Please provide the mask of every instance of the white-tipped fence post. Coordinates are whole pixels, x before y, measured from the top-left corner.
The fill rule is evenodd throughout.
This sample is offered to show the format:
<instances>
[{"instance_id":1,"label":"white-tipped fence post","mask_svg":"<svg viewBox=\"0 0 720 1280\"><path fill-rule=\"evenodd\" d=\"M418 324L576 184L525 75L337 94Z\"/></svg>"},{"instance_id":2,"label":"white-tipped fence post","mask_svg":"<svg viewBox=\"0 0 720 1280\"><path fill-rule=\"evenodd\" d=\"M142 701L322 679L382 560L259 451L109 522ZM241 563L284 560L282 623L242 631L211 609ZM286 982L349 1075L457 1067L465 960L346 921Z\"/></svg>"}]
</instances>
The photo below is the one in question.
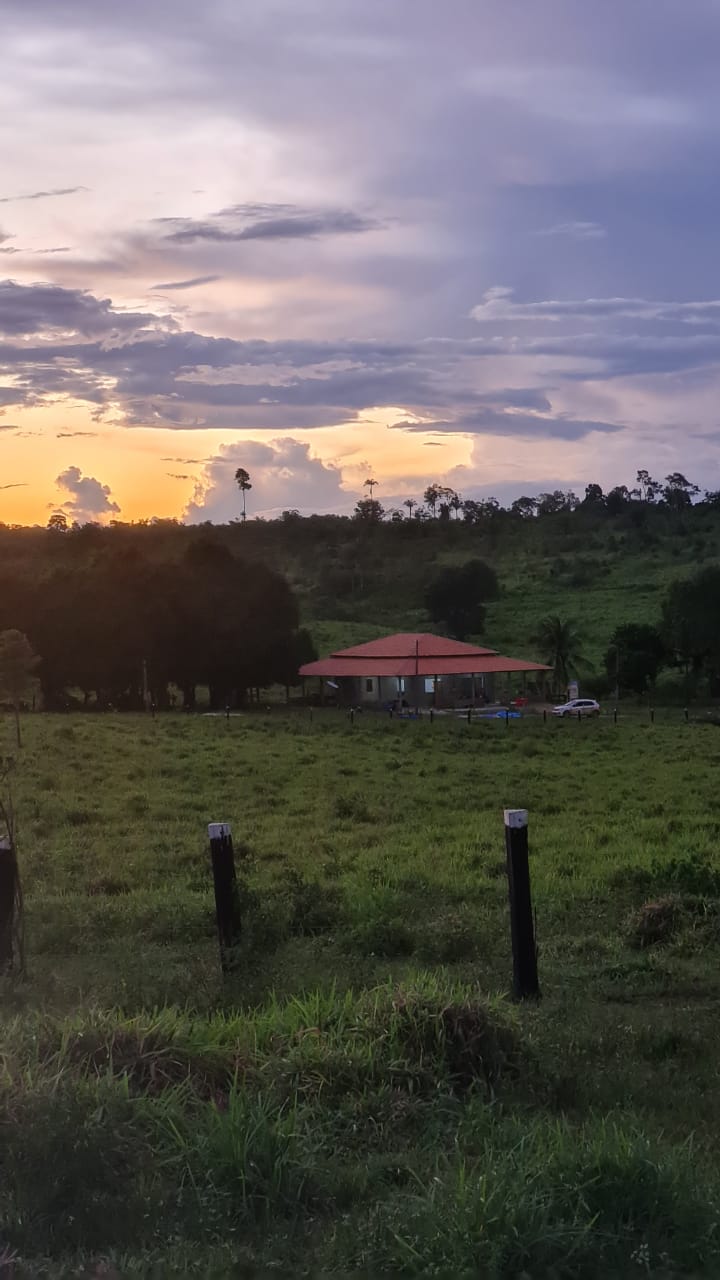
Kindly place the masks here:
<instances>
[{"instance_id":1,"label":"white-tipped fence post","mask_svg":"<svg viewBox=\"0 0 720 1280\"><path fill-rule=\"evenodd\" d=\"M13 967L13 927L17 888L15 859L12 843L9 837L0 837L0 973L8 973Z\"/></svg>"},{"instance_id":2,"label":"white-tipped fence post","mask_svg":"<svg viewBox=\"0 0 720 1280\"><path fill-rule=\"evenodd\" d=\"M237 948L240 942L241 930L240 904L236 876L233 846L230 825L225 823L210 823L208 827L212 864L221 965L223 973L231 972L237 965Z\"/></svg>"},{"instance_id":3,"label":"white-tipped fence post","mask_svg":"<svg viewBox=\"0 0 720 1280\"><path fill-rule=\"evenodd\" d=\"M537 968L537 958L531 897L528 848L528 811L507 809L504 814L513 960L513 994L517 999L540 998Z\"/></svg>"}]
</instances>

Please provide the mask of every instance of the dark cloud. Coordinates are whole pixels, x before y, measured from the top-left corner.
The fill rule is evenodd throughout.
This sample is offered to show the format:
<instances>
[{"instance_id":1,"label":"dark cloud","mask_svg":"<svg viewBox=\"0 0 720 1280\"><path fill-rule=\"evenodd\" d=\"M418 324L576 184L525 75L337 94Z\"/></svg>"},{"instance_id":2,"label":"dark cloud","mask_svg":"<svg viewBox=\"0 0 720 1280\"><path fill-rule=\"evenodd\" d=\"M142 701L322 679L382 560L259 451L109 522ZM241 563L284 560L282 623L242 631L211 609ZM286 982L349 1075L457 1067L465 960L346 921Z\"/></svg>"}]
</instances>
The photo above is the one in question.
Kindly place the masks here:
<instances>
[{"instance_id":1,"label":"dark cloud","mask_svg":"<svg viewBox=\"0 0 720 1280\"><path fill-rule=\"evenodd\" d=\"M183 481L193 479L192 475L188 473L177 473L167 472L166 474L168 477L177 479Z\"/></svg>"},{"instance_id":2,"label":"dark cloud","mask_svg":"<svg viewBox=\"0 0 720 1280\"><path fill-rule=\"evenodd\" d=\"M476 415L467 415L448 420L438 420L422 422L403 421L392 424L390 429L411 432L502 435L567 440L578 440L594 432L613 433L622 430L621 425L602 421L578 419L566 414L545 415L489 409Z\"/></svg>"},{"instance_id":3,"label":"dark cloud","mask_svg":"<svg viewBox=\"0 0 720 1280\"><path fill-rule=\"evenodd\" d=\"M0 282L0 335L20 337L58 333L77 335L83 338L100 337L106 338L114 334L129 334L152 328L171 328L178 327L169 318L147 313L117 311L109 299L99 299L86 290L64 288L58 285L43 283L26 285L7 279Z\"/></svg>"},{"instance_id":4,"label":"dark cloud","mask_svg":"<svg viewBox=\"0 0 720 1280\"><path fill-rule=\"evenodd\" d=\"M374 218L344 209L306 210L290 205L254 205L238 204L221 210L204 220L165 217L157 220L166 229L162 239L179 244L188 244L199 241L236 242L251 240L306 240L329 236L355 234L377 229L384 224Z\"/></svg>"},{"instance_id":5,"label":"dark cloud","mask_svg":"<svg viewBox=\"0 0 720 1280\"><path fill-rule=\"evenodd\" d=\"M64 431L56 433L56 438L60 439L79 438L97 438L98 433L90 431Z\"/></svg>"},{"instance_id":6,"label":"dark cloud","mask_svg":"<svg viewBox=\"0 0 720 1280\"><path fill-rule=\"evenodd\" d=\"M0 432L9 431L19 431L20 429L19 424L5 423L0 422Z\"/></svg>"},{"instance_id":7,"label":"dark cloud","mask_svg":"<svg viewBox=\"0 0 720 1280\"><path fill-rule=\"evenodd\" d=\"M95 518L102 515L119 513L121 507L112 499L110 487L93 477L83 476L81 469L76 466L70 466L56 478L56 484L60 490L71 496L62 503L63 510L77 520L82 521Z\"/></svg>"},{"instance_id":8,"label":"dark cloud","mask_svg":"<svg viewBox=\"0 0 720 1280\"><path fill-rule=\"evenodd\" d=\"M495 286L484 293L481 303L472 308L471 315L474 320L496 324L501 321L543 321L559 323L565 320L605 321L626 320L689 324L719 324L720 320L720 300L714 299L695 301L667 301L622 297L587 298L583 300L550 300L517 302L513 301L513 290L502 286Z\"/></svg>"},{"instance_id":9,"label":"dark cloud","mask_svg":"<svg viewBox=\"0 0 720 1280\"><path fill-rule=\"evenodd\" d=\"M11 203L21 201L31 201L63 196L71 195L89 190L86 186L75 186L74 187L58 188L47 190L42 190L23 194L0 197L0 204Z\"/></svg>"},{"instance_id":10,"label":"dark cloud","mask_svg":"<svg viewBox=\"0 0 720 1280\"><path fill-rule=\"evenodd\" d=\"M12 483L8 483L0 485L0 490L4 491L21 487L28 487L28 482L16 482Z\"/></svg>"},{"instance_id":11,"label":"dark cloud","mask_svg":"<svg viewBox=\"0 0 720 1280\"><path fill-rule=\"evenodd\" d=\"M177 291L190 289L216 281L222 277L215 275L206 275L178 281L161 283L152 286L152 291Z\"/></svg>"}]
</instances>

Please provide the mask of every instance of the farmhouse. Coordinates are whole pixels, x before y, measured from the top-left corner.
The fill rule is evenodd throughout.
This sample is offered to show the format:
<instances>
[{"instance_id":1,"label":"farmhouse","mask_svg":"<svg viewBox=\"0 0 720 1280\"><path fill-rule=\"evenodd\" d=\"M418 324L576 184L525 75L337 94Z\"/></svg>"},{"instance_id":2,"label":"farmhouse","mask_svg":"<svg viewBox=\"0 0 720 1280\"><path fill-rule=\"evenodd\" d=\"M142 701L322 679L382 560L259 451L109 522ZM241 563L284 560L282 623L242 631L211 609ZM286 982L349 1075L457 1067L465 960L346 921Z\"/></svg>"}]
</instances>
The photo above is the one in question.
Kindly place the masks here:
<instances>
[{"instance_id":1,"label":"farmhouse","mask_svg":"<svg viewBox=\"0 0 720 1280\"><path fill-rule=\"evenodd\" d=\"M522 688L539 695L543 692L545 676L550 669L540 664L501 655L495 651L427 633L398 633L364 644L335 652L324 659L306 664L299 669L302 678L319 677L324 688L329 682L344 703L383 706L400 700L412 707L471 705L490 702L509 689L512 677L521 676Z\"/></svg>"}]
</instances>

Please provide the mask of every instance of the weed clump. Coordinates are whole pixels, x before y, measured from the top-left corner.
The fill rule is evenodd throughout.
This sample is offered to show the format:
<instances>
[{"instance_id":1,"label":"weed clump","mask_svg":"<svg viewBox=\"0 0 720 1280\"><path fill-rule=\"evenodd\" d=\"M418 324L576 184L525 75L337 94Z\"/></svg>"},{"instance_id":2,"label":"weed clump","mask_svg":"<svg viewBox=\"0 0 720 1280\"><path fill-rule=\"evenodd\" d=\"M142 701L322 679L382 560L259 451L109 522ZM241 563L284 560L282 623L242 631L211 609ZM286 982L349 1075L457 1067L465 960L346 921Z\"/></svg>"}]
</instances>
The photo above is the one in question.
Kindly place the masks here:
<instances>
[{"instance_id":1,"label":"weed clump","mask_svg":"<svg viewBox=\"0 0 720 1280\"><path fill-rule=\"evenodd\" d=\"M675 934L683 916L682 904L675 898L669 897L662 899L646 902L631 916L628 926L628 944L637 950L669 942Z\"/></svg>"}]
</instances>

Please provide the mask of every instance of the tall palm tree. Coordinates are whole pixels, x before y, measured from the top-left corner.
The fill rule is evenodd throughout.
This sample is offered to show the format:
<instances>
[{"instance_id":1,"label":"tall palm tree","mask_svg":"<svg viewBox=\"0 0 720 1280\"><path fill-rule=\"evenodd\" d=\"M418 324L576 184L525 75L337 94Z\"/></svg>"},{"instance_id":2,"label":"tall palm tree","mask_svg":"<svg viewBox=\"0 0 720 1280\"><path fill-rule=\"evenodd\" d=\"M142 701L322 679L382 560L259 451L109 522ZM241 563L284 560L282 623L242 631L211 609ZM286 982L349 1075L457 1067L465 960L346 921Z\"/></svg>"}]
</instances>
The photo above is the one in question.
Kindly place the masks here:
<instances>
[{"instance_id":1,"label":"tall palm tree","mask_svg":"<svg viewBox=\"0 0 720 1280\"><path fill-rule=\"evenodd\" d=\"M243 522L246 522L246 493L252 489L249 473L246 469L239 467L235 473L235 479L239 488L242 493L243 502L242 517Z\"/></svg>"},{"instance_id":2,"label":"tall palm tree","mask_svg":"<svg viewBox=\"0 0 720 1280\"><path fill-rule=\"evenodd\" d=\"M369 488L370 492L370 500L373 501L373 493L374 487L378 486L379 482L375 479L369 476L364 482L364 487Z\"/></svg>"},{"instance_id":3,"label":"tall palm tree","mask_svg":"<svg viewBox=\"0 0 720 1280\"><path fill-rule=\"evenodd\" d=\"M409 513L408 518L411 520L412 516L413 509L418 505L416 500L412 498L408 498L407 500L404 500L403 505L407 508Z\"/></svg>"},{"instance_id":4,"label":"tall palm tree","mask_svg":"<svg viewBox=\"0 0 720 1280\"><path fill-rule=\"evenodd\" d=\"M574 622L570 620L563 620L556 615L547 617L540 622L532 641L539 646L546 663L552 667L555 681L564 688L568 685L571 674L577 673L579 669L588 666L582 651L582 637Z\"/></svg>"}]
</instances>

